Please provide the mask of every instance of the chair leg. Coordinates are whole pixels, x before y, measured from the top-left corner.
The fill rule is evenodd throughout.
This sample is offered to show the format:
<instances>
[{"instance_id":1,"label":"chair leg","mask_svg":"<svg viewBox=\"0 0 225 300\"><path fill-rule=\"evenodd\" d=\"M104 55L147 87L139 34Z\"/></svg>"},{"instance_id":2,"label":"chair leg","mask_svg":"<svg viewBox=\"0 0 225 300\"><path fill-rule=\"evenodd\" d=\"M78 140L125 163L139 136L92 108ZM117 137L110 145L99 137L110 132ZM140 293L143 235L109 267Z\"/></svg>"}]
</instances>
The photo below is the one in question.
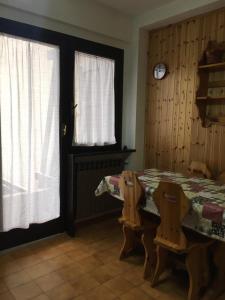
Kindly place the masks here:
<instances>
[{"instance_id":1,"label":"chair leg","mask_svg":"<svg viewBox=\"0 0 225 300\"><path fill-rule=\"evenodd\" d=\"M157 244L156 252L157 260L154 274L151 281L151 286L154 287L158 282L159 277L163 272L164 271L167 264L168 252L168 250L158 245Z\"/></svg>"},{"instance_id":2,"label":"chair leg","mask_svg":"<svg viewBox=\"0 0 225 300\"><path fill-rule=\"evenodd\" d=\"M155 269L156 261L156 247L154 243L155 232L152 230L146 230L142 235L142 242L145 250L145 254L144 273L144 279L148 278L152 278Z\"/></svg>"},{"instance_id":3,"label":"chair leg","mask_svg":"<svg viewBox=\"0 0 225 300\"><path fill-rule=\"evenodd\" d=\"M130 251L134 249L136 244L136 236L135 231L128 227L129 226L123 225L123 235L124 239L122 247L120 253L119 259L121 260L127 257Z\"/></svg>"},{"instance_id":4,"label":"chair leg","mask_svg":"<svg viewBox=\"0 0 225 300\"><path fill-rule=\"evenodd\" d=\"M199 293L203 283L202 282L202 275L203 277L202 270L202 260L204 257L203 252L201 247L196 247L192 249L191 249L189 253L187 254L186 259L186 265L189 276L189 285L188 296L188 300L199 300Z\"/></svg>"},{"instance_id":5,"label":"chair leg","mask_svg":"<svg viewBox=\"0 0 225 300\"><path fill-rule=\"evenodd\" d=\"M201 277L202 287L207 287L209 283L210 279L210 269L209 256L208 247L203 247L202 249L202 253L201 258L202 256L201 263L201 270L202 268Z\"/></svg>"},{"instance_id":6,"label":"chair leg","mask_svg":"<svg viewBox=\"0 0 225 300\"><path fill-rule=\"evenodd\" d=\"M212 300L216 299L225 292L225 284L224 286L225 280L225 260L224 256L225 250L225 246L223 242L217 244L217 246L212 249L213 253L213 259L217 272L215 277L212 283L206 292L202 300Z\"/></svg>"}]
</instances>

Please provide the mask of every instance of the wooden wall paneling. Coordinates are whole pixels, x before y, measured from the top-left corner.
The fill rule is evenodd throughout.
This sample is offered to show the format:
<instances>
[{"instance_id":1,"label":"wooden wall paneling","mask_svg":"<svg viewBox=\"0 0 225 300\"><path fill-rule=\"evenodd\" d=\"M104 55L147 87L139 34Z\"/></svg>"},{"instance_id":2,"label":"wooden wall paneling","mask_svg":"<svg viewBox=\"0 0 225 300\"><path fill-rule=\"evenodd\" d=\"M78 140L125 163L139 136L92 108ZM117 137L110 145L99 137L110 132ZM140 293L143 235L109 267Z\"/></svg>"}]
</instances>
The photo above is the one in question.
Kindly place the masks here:
<instances>
[{"instance_id":1,"label":"wooden wall paneling","mask_svg":"<svg viewBox=\"0 0 225 300\"><path fill-rule=\"evenodd\" d=\"M157 117L157 121L159 125L158 130L158 135L157 154L157 159L156 163L158 168L162 169L163 167L163 150L164 148L163 143L163 139L165 134L164 121L164 114L163 97L166 87L166 79L164 79L158 81L158 100L157 98L158 111L159 113ZM160 47L159 56L159 62L164 62L164 49L165 47L164 42L166 38L164 35L165 35L165 30L160 31L159 40Z\"/></svg>"},{"instance_id":2,"label":"wooden wall paneling","mask_svg":"<svg viewBox=\"0 0 225 300\"><path fill-rule=\"evenodd\" d=\"M191 141L192 137L191 133L192 125L192 117L193 105L195 105L196 90L197 72L198 61L199 35L199 20L195 18L189 22L188 34L189 38L188 40L189 44L188 70L188 76L187 97L186 102L187 100L186 113L186 126L185 135L186 137L184 163L184 168L187 169L189 165L191 160L190 156L191 148Z\"/></svg>"},{"instance_id":3,"label":"wooden wall paneling","mask_svg":"<svg viewBox=\"0 0 225 300\"><path fill-rule=\"evenodd\" d=\"M215 141L215 125L211 128L203 128L201 124L201 121L198 117L197 121L198 131L198 138L197 143L195 147L195 152L190 156L194 160L202 160L207 163L207 165L211 166L214 165L215 170L215 166L213 162L212 163L212 158L215 157L214 154L215 144L214 139ZM199 60L200 60L209 40L213 40L217 38L215 36L215 32L214 27L212 30L212 24L216 24L216 15L210 15L212 14L201 17L200 18L200 39L202 39L202 43L200 44L198 61ZM192 133L194 132L194 128L192 128Z\"/></svg>"},{"instance_id":4,"label":"wooden wall paneling","mask_svg":"<svg viewBox=\"0 0 225 300\"><path fill-rule=\"evenodd\" d=\"M215 125L211 127L212 129L212 133L211 137L212 139L208 145L210 145L209 165L213 166L213 169L214 173L218 173L218 165L217 163L218 159L216 153L218 149L218 130L220 126ZM211 14L208 17L208 24L210 36L209 34L209 40L217 40L217 36L218 22L217 23L218 17L218 12ZM213 106L209 105L209 113L215 113L219 109L217 105ZM219 79L222 73L218 72L214 74L214 80ZM213 94L214 96L218 95L218 91L216 90ZM213 23L213 26L209 26L210 24L212 25ZM207 130L208 133L211 130Z\"/></svg>"},{"instance_id":5,"label":"wooden wall paneling","mask_svg":"<svg viewBox=\"0 0 225 300\"><path fill-rule=\"evenodd\" d=\"M209 166L213 166L213 170L216 174L218 170L217 161L217 157L216 152L218 144L218 138L217 140L218 132L218 127L219 126L215 125L210 128L207 129L207 136L206 138L210 141L206 144L210 147L209 148L207 152L208 157L204 158L208 160L208 162ZM218 12L217 12L210 14L208 17L208 34L209 32L208 40L217 40L217 36L218 24L217 19L218 21ZM211 114L215 114L217 107L213 105L212 107L210 104L208 113ZM215 73L214 74L214 79L218 79L219 74ZM213 95L217 95L217 91L214 91ZM213 26L209 25L213 24Z\"/></svg>"},{"instance_id":6,"label":"wooden wall paneling","mask_svg":"<svg viewBox=\"0 0 225 300\"><path fill-rule=\"evenodd\" d=\"M201 119L200 121L199 116L197 119L198 135L198 139L197 144L193 153L191 153L191 157L195 160L204 161L208 166L209 164L209 158L208 143L209 139L207 137L207 131L209 135L210 134L210 130L206 128L203 128L201 124ZM199 62L202 57L203 53L207 46L207 44L210 38L210 37L206 35L209 33L209 23L208 25L209 20L208 20L207 16L204 16L200 18L200 27L199 29L200 33L199 37L201 42L200 41L198 58ZM198 115L197 108L195 104L195 108L197 115ZM193 133L193 128L192 131Z\"/></svg>"},{"instance_id":7,"label":"wooden wall paneling","mask_svg":"<svg viewBox=\"0 0 225 300\"><path fill-rule=\"evenodd\" d=\"M184 112L183 101L185 85L186 85L185 79L186 67L185 63L186 51L186 32L187 28L185 23L182 23L180 28L179 47L179 59L178 63L179 71L179 79L175 82L177 82L177 93L176 97L177 107L177 121L174 125L174 129L177 131L176 134L175 155L175 162L174 166L176 171L177 170L182 169L181 163L182 159L182 153L183 149L182 148L183 144L182 144L184 120Z\"/></svg>"},{"instance_id":8,"label":"wooden wall paneling","mask_svg":"<svg viewBox=\"0 0 225 300\"><path fill-rule=\"evenodd\" d=\"M179 90L179 97L178 101L179 105L179 110L178 125L177 123L178 128L177 143L178 156L176 169L182 169L183 167L183 154L184 150L185 124L186 97L187 85L187 63L188 49L187 45L188 45L187 37L188 23L183 23L182 25L181 32L181 36L180 45L181 43L180 52L181 50L180 57L180 63L181 75L179 85L180 83Z\"/></svg>"},{"instance_id":9,"label":"wooden wall paneling","mask_svg":"<svg viewBox=\"0 0 225 300\"><path fill-rule=\"evenodd\" d=\"M168 123L167 119L168 113L168 92L169 94L168 76L166 76L165 80L165 84L163 88L160 90L162 91L161 96L161 109L162 113L161 124L161 130L160 128L161 134L161 139L162 137L161 143L162 147L160 148L162 149L161 154L162 157L161 162L161 169L163 169L167 168L169 157L168 158L169 147L169 143L168 134L169 136L168 127ZM170 32L170 27L163 31L162 43L163 45L162 50L163 48L163 50L161 59L168 65L169 52ZM163 83L163 81L160 82Z\"/></svg>"},{"instance_id":10,"label":"wooden wall paneling","mask_svg":"<svg viewBox=\"0 0 225 300\"><path fill-rule=\"evenodd\" d=\"M150 167L154 166L156 159L156 148L157 136L156 132L157 126L155 122L156 122L156 116L155 114L157 113L156 100L157 89L158 89L156 81L153 81L153 77L151 73L149 89L150 95L152 94L151 101L148 106L148 110L150 115L149 129L151 133L148 140L148 144L151 150L150 155L147 155L148 159L150 159L150 164L152 161L153 165L148 166ZM152 37L152 42L150 46L150 51L151 55L148 59L152 62L150 65L151 70L153 70L154 63L155 51L154 49L159 47L158 43L157 45L158 39L158 34L154 34ZM154 142L152 143L149 142L151 140Z\"/></svg>"},{"instance_id":11,"label":"wooden wall paneling","mask_svg":"<svg viewBox=\"0 0 225 300\"><path fill-rule=\"evenodd\" d=\"M209 152L207 149L208 141L207 137L208 129L202 127L201 121L198 115L198 110L197 113L197 120L198 134L197 147L195 147L195 152L193 153L192 160L197 160L201 161L204 160L208 166L209 158ZM210 30L208 16L203 16L203 18L200 18L200 29L199 27L200 33L200 37L202 40L201 44L199 48L198 60L199 62L202 57L203 53L207 46L208 42L210 39L210 34L209 36ZM195 108L197 111L197 108L195 104Z\"/></svg>"},{"instance_id":12,"label":"wooden wall paneling","mask_svg":"<svg viewBox=\"0 0 225 300\"><path fill-rule=\"evenodd\" d=\"M179 89L181 77L180 58L181 52L180 54L181 41L180 43L181 33L181 26L180 24L178 25L174 25L175 37L175 58L174 63L175 63L174 67L175 73L174 72L173 82L170 84L174 85L174 89L173 108L173 115L169 117L172 118L173 122L172 123L172 138L171 142L172 154L171 160L172 158L172 169L174 170L176 169L177 161L177 150L178 152L177 146L178 126L177 127L179 120Z\"/></svg>"},{"instance_id":13,"label":"wooden wall paneling","mask_svg":"<svg viewBox=\"0 0 225 300\"><path fill-rule=\"evenodd\" d=\"M157 143L157 136L158 124L156 124L157 120L157 115L158 111L157 104L157 92L159 88L158 85L158 81L154 80L152 71L154 66L157 62L159 58L158 59L158 55L157 49L159 49L159 37L158 33L154 33L150 35L149 56L149 73L150 75L148 84L149 92L149 97L150 101L147 101L146 105L146 109L148 118L147 126L145 129L146 134L145 135L146 144L147 150L145 154L146 164L147 167L155 167L156 162L157 158L157 149L156 151ZM149 136L148 132L152 132Z\"/></svg>"},{"instance_id":14,"label":"wooden wall paneling","mask_svg":"<svg viewBox=\"0 0 225 300\"><path fill-rule=\"evenodd\" d=\"M218 130L217 139L218 147L218 151L216 155L217 159L217 173L225 169L225 154L224 156L225 148L225 138L224 132L225 134L225 128L221 126L217 126ZM217 24L216 33L217 39L220 43L221 42L225 41L225 15L224 11L220 12L219 10L217 17ZM221 105L220 105L218 110L221 114L225 115L225 107ZM219 88L220 92L220 95L223 96L225 95L225 88L223 87L224 88ZM225 80L225 72L218 77L218 80Z\"/></svg>"},{"instance_id":15,"label":"wooden wall paneling","mask_svg":"<svg viewBox=\"0 0 225 300\"><path fill-rule=\"evenodd\" d=\"M171 64L171 66L169 72L171 79L169 82L169 78L167 78L168 82L168 107L167 118L168 122L167 127L168 131L167 136L168 151L167 155L168 163L167 167L170 169L174 168L173 167L173 146L172 142L173 138L172 134L173 126L174 101L175 89L175 81L177 65L176 59L177 59L176 43L177 35L177 31L176 27L172 26L170 28L170 39L168 65Z\"/></svg>"},{"instance_id":16,"label":"wooden wall paneling","mask_svg":"<svg viewBox=\"0 0 225 300\"><path fill-rule=\"evenodd\" d=\"M153 97L151 91L155 90L150 88L151 84L151 80L150 79L152 76L152 70L153 66L150 63L150 57L152 54L152 48L153 40L152 35L149 34L149 43L147 55L148 55L147 72L148 76L147 85L146 100L145 107L145 137L144 135L145 141L145 156L144 154L145 161L145 165L148 166L149 164L149 158L151 154L152 149L148 141L149 139L149 135L147 134L146 133L149 132L150 123L152 122L152 117L150 109L149 111L148 99L152 99ZM153 147L153 142L152 145Z\"/></svg>"},{"instance_id":17,"label":"wooden wall paneling","mask_svg":"<svg viewBox=\"0 0 225 300\"><path fill-rule=\"evenodd\" d=\"M186 84L187 82L186 88L184 91L186 97L185 98L185 123L184 132L183 137L184 135L183 152L183 159L181 163L183 165L182 169L186 170L188 168L189 162L190 149L191 133L191 123L190 125L191 120L190 116L192 112L193 101L195 100L195 96L193 92L193 88L196 71L195 70L196 66L194 65L195 61L195 57L194 56L195 52L193 51L195 48L195 35L197 31L195 27L196 21L194 18L193 20L189 20L191 21L187 23L187 36L186 40L187 46L187 52L186 65L187 63Z\"/></svg>"},{"instance_id":18,"label":"wooden wall paneling","mask_svg":"<svg viewBox=\"0 0 225 300\"><path fill-rule=\"evenodd\" d=\"M158 168L161 168L162 158L161 154L162 148L162 143L161 145L162 140L161 135L162 137L162 131L161 133L162 125L162 103L161 99L163 91L162 81L158 79L157 84L157 95L156 99L157 113L158 111L157 116L158 128L156 129L157 131L157 147L156 149L157 153L156 160L156 164ZM158 53L159 54L158 58L158 62L161 62L163 58L163 45L162 41L163 35L163 31L164 30L160 31L158 38L159 46L160 47ZM164 87L165 89L165 85L164 83Z\"/></svg>"},{"instance_id":19,"label":"wooden wall paneling","mask_svg":"<svg viewBox=\"0 0 225 300\"><path fill-rule=\"evenodd\" d=\"M225 10L223 9L180 22L176 24L150 32L149 41L149 67L152 69L155 63L162 62L168 63L169 69L169 75L164 79L160 81L153 80L151 72L148 81L148 96L146 106L145 149L146 167L156 167L165 169L180 170L185 170L191 160L200 160L207 163L215 175L220 171L225 169L225 127L218 125L214 125L209 128L203 128L198 115L198 111L195 102L195 96L198 86L197 65L201 58L209 40L225 41ZM212 114L218 113L225 114L225 106L217 105L213 107L209 106L208 112ZM225 74L214 73L210 78L211 81L225 81ZM213 95L225 95L225 89L220 87L213 90Z\"/></svg>"},{"instance_id":20,"label":"wooden wall paneling","mask_svg":"<svg viewBox=\"0 0 225 300\"><path fill-rule=\"evenodd\" d=\"M161 95L163 91L162 88L162 84L161 86L162 81L158 80L154 80L154 78L152 79L156 82L156 86L155 105L156 110L154 111L153 109L153 114L155 114L155 128L154 126L156 143L155 152L155 160L154 165L159 168L160 168L161 156L161 140L162 142L161 135L161 130L162 110ZM154 49L154 55L155 53L154 60L154 64L161 62L163 49L162 48L162 41L163 33L161 30L156 36L156 46ZM158 50L160 47L160 51Z\"/></svg>"},{"instance_id":21,"label":"wooden wall paneling","mask_svg":"<svg viewBox=\"0 0 225 300\"><path fill-rule=\"evenodd\" d=\"M156 131L158 127L156 123L156 114L157 110L156 103L156 96L158 87L157 86L157 81L153 79L153 70L152 72L155 62L155 48L159 48L158 41L158 36L157 34L154 34L150 35L150 40L149 61L149 71L150 75L148 84L149 90L149 96L151 100L150 103L147 100L146 107L147 113L149 117L148 120L146 131L152 132L151 133L151 135L147 135L146 140L147 149L149 149L149 153L147 150L145 157L147 161L147 166L149 167L153 167L155 163L156 159L156 142L157 136ZM150 140L154 142L150 143Z\"/></svg>"},{"instance_id":22,"label":"wooden wall paneling","mask_svg":"<svg viewBox=\"0 0 225 300\"><path fill-rule=\"evenodd\" d=\"M168 83L167 85L168 79L167 81L168 77L165 78L165 79L160 82L160 86L161 86L163 82L163 88L160 88L160 98L161 108L160 129L160 137L161 135L160 147L159 149L161 158L159 162L160 168L160 169L164 169L165 167L165 163L166 157L165 153L166 149L166 136L167 132L166 123L167 103L167 98L166 94L168 89ZM167 62L166 54L168 43L169 38L168 35L168 30L164 30L162 31L161 46L162 50L161 54L161 58L160 60L164 62Z\"/></svg>"},{"instance_id":23,"label":"wooden wall paneling","mask_svg":"<svg viewBox=\"0 0 225 300\"><path fill-rule=\"evenodd\" d=\"M201 160L201 159L198 154L199 153L200 153L199 149L200 149L202 145L199 140L200 132L201 124L199 121L198 110L194 100L192 110L192 115L191 119L192 123L191 134L191 140L190 157L190 161L193 160ZM205 47L205 39L204 37L205 25L202 19L198 20L198 45L196 50L197 54L197 61L199 61L201 57L202 53L202 49L206 48ZM193 90L195 93L198 89L199 84L199 80L198 76L196 76L196 80L194 84L193 85ZM195 69L197 73L197 68L195 68Z\"/></svg>"},{"instance_id":24,"label":"wooden wall paneling","mask_svg":"<svg viewBox=\"0 0 225 300\"><path fill-rule=\"evenodd\" d=\"M149 40L147 56L148 56L147 63L147 77L148 79L146 83L146 94L145 113L145 132L146 134L146 130L148 130L151 118L149 108L148 104L147 106L148 100L150 98L152 98L150 92L151 91L150 86L150 78L152 75L152 68L150 64L150 57L152 41L152 37L149 33ZM148 144L149 135L145 134L144 136L145 141L144 139L145 148L144 157L145 165L147 166L149 163L149 155L151 151L151 149L149 143Z\"/></svg>"},{"instance_id":25,"label":"wooden wall paneling","mask_svg":"<svg viewBox=\"0 0 225 300\"><path fill-rule=\"evenodd\" d=\"M152 109L152 113L154 116L154 128L153 126L155 139L154 158L154 166L158 165L157 164L158 156L160 153L159 154L157 150L158 148L158 135L159 125L161 124L158 124L159 114L159 101L158 96L160 88L159 86L159 82L157 81L152 77L152 79L155 84L155 95ZM158 32L155 36L154 59L153 57L153 59L154 65L159 62L160 58L160 54L158 51L158 50L160 46L160 37Z\"/></svg>"}]
</instances>

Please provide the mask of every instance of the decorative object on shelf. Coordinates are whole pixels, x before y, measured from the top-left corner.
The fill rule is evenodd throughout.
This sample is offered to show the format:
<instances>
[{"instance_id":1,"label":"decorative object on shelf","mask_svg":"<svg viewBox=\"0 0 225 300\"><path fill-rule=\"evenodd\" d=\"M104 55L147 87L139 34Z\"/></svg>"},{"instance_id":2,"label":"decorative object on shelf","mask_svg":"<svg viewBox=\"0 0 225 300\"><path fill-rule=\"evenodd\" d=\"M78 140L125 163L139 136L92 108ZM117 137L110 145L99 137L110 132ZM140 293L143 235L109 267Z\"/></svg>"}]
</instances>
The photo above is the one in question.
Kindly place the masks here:
<instances>
[{"instance_id":1,"label":"decorative object on shelf","mask_svg":"<svg viewBox=\"0 0 225 300\"><path fill-rule=\"evenodd\" d=\"M155 65L153 69L153 75L154 79L158 80L162 80L166 76L168 72L168 68L167 68L166 64L162 63L159 63Z\"/></svg>"},{"instance_id":2,"label":"decorative object on shelf","mask_svg":"<svg viewBox=\"0 0 225 300\"><path fill-rule=\"evenodd\" d=\"M196 96L196 102L198 109L200 118L202 122L202 127L208 127L214 124L217 125L225 125L225 63L225 43L218 43L215 41L210 41L206 49L203 54L202 58L198 67L199 83L198 90Z\"/></svg>"},{"instance_id":3,"label":"decorative object on shelf","mask_svg":"<svg viewBox=\"0 0 225 300\"><path fill-rule=\"evenodd\" d=\"M219 43L216 41L209 41L206 49L204 53L203 60L205 60L201 63L206 64L211 64L218 63L224 61L225 57L225 42Z\"/></svg>"}]
</instances>

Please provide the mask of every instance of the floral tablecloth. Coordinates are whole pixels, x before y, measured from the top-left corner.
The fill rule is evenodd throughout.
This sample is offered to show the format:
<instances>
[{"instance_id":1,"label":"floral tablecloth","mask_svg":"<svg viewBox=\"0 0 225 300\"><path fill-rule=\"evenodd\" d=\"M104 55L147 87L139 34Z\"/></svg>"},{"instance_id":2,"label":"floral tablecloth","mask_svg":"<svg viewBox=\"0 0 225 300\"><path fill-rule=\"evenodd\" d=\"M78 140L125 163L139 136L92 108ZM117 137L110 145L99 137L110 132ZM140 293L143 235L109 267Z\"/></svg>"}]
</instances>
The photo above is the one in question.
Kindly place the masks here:
<instances>
[{"instance_id":1,"label":"floral tablecloth","mask_svg":"<svg viewBox=\"0 0 225 300\"><path fill-rule=\"evenodd\" d=\"M155 169L149 169L137 174L138 178L145 189L146 197L146 202L142 209L155 214L159 213L153 201L152 197L153 191L157 188L160 181L168 181L177 183L181 185L185 194L190 200L192 204L190 212L185 218L183 224L184 226L192 229L204 235L220 240L225 241L225 185L212 180L194 177L189 177L180 173L176 173L168 171L162 171ZM106 192L119 199L123 200L119 187L119 182L120 176L116 175L114 176L107 176L101 181L95 192L96 196L98 196Z\"/></svg>"}]
</instances>

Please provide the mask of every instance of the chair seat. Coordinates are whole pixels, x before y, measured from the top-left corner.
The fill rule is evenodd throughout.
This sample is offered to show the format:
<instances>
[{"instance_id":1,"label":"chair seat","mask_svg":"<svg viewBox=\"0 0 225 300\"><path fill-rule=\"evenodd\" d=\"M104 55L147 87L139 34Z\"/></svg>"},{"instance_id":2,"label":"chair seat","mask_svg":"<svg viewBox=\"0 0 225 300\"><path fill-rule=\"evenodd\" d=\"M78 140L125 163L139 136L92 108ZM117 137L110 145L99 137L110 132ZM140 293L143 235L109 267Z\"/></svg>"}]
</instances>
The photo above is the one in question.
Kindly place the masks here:
<instances>
[{"instance_id":1,"label":"chair seat","mask_svg":"<svg viewBox=\"0 0 225 300\"><path fill-rule=\"evenodd\" d=\"M119 223L131 228L133 230L138 231L143 230L143 226L142 225L138 225L134 223L131 222L123 217L122 217L118 219Z\"/></svg>"},{"instance_id":2,"label":"chair seat","mask_svg":"<svg viewBox=\"0 0 225 300\"><path fill-rule=\"evenodd\" d=\"M167 240L163 239L159 238L161 237L156 237L154 240L155 243L160 246L166 248L171 251L178 254L183 254L187 253L192 249L196 247L207 247L214 243L215 241L207 237L205 237L197 233L190 230L185 230L185 235L187 239L187 244L185 248L179 248L178 245L171 242Z\"/></svg>"},{"instance_id":3,"label":"chair seat","mask_svg":"<svg viewBox=\"0 0 225 300\"><path fill-rule=\"evenodd\" d=\"M123 217L120 217L118 220L120 224L122 224L131 228L132 230L139 231L149 230L157 228L158 224L150 221L149 222L145 222L145 224L143 225L138 225L131 222Z\"/></svg>"}]
</instances>

